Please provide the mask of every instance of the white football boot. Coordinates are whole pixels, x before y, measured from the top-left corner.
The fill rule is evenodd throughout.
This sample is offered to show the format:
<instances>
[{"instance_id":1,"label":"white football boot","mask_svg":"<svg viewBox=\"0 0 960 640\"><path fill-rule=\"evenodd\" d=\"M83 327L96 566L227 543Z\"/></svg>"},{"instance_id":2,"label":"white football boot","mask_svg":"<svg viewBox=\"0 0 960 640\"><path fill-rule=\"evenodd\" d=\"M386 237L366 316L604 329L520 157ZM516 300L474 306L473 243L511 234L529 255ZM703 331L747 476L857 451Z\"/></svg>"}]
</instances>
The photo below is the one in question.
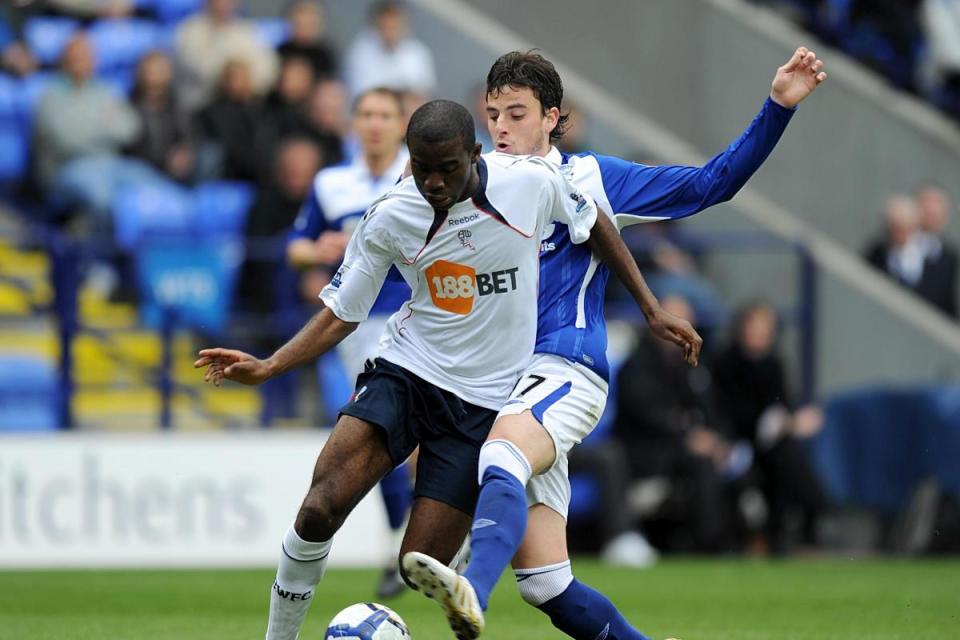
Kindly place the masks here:
<instances>
[{"instance_id":1,"label":"white football boot","mask_svg":"<svg viewBox=\"0 0 960 640\"><path fill-rule=\"evenodd\" d=\"M479 637L484 628L484 616L474 589L467 579L459 575L452 569L429 556L418 552L410 552L405 554L402 561L405 574L411 583L426 596L438 602L445 612L449 624L458 640L473 640Z\"/></svg>"}]
</instances>

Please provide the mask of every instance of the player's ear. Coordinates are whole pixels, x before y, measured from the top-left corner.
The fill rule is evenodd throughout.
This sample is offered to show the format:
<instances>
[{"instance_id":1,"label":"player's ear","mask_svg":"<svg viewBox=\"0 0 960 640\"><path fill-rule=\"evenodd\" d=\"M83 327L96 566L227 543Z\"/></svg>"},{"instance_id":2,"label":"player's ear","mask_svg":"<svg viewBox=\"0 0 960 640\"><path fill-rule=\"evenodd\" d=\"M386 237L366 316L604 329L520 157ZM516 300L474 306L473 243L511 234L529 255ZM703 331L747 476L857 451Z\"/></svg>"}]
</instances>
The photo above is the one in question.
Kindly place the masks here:
<instances>
[{"instance_id":1,"label":"player's ear","mask_svg":"<svg viewBox=\"0 0 960 640\"><path fill-rule=\"evenodd\" d=\"M477 162L482 152L482 144L477 142L471 152L470 157L471 163Z\"/></svg>"},{"instance_id":2,"label":"player's ear","mask_svg":"<svg viewBox=\"0 0 960 640\"><path fill-rule=\"evenodd\" d=\"M551 131L555 128L559 121L561 113L559 108L556 107L552 107L546 111L544 115L545 119L550 131Z\"/></svg>"}]
</instances>

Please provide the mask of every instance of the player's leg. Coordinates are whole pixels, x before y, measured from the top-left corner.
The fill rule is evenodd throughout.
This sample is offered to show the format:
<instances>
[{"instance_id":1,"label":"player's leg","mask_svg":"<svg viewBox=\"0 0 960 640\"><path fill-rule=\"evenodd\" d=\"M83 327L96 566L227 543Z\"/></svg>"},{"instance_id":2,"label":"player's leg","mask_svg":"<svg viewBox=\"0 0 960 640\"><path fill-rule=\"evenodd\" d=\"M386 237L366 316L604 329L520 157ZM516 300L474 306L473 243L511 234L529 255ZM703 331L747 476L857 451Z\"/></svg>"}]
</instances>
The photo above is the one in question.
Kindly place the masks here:
<instances>
[{"instance_id":1,"label":"player's leg","mask_svg":"<svg viewBox=\"0 0 960 640\"><path fill-rule=\"evenodd\" d=\"M519 591L524 600L547 615L555 627L568 636L577 640L595 640L600 637L616 640L649 640L645 636L631 626L607 597L576 579L573 574L567 549L566 518L553 507L540 503L530 507L526 535L512 563ZM549 483L558 486L561 481L567 484L566 498L558 491L549 491L554 498L546 498L552 502L559 498L564 514L569 501L569 487L564 469L563 477Z\"/></svg>"},{"instance_id":2,"label":"player's leg","mask_svg":"<svg viewBox=\"0 0 960 640\"><path fill-rule=\"evenodd\" d=\"M284 537L279 565L271 596L267 640L295 640L307 611L316 586L324 574L333 536L353 509L366 494L394 465L388 449L384 429L352 416L342 415L316 462L310 488L297 515L295 522Z\"/></svg>"}]
</instances>

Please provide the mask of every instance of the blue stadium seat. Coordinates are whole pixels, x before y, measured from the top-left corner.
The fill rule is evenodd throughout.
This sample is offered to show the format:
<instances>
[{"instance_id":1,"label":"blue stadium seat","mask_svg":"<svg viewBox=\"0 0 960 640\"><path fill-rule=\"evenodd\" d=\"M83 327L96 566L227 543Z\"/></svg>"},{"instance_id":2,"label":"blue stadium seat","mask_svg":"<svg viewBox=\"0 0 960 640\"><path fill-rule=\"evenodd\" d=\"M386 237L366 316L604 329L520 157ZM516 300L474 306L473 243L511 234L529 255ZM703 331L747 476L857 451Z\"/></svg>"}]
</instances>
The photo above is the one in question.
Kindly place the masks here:
<instances>
[{"instance_id":1,"label":"blue stadium seat","mask_svg":"<svg viewBox=\"0 0 960 640\"><path fill-rule=\"evenodd\" d=\"M14 354L0 355L0 432L9 431L36 431L53 430L58 428L58 421L56 413L58 385L56 368L49 362L36 356Z\"/></svg>"},{"instance_id":2,"label":"blue stadium seat","mask_svg":"<svg viewBox=\"0 0 960 640\"><path fill-rule=\"evenodd\" d=\"M282 18L262 18L254 21L254 27L257 34L261 41L272 48L275 49L287 41L290 35L288 22Z\"/></svg>"},{"instance_id":3,"label":"blue stadium seat","mask_svg":"<svg viewBox=\"0 0 960 640\"><path fill-rule=\"evenodd\" d=\"M113 209L115 236L118 246L126 250L132 250L148 238L165 237L188 237L195 233L194 226L194 206L192 193L174 183L151 183L142 185L131 185L123 188L118 192Z\"/></svg>"},{"instance_id":4,"label":"blue stadium seat","mask_svg":"<svg viewBox=\"0 0 960 640\"><path fill-rule=\"evenodd\" d=\"M146 0L147 8L152 8L159 19L165 22L176 22L186 17L203 9L205 0Z\"/></svg>"},{"instance_id":5,"label":"blue stadium seat","mask_svg":"<svg viewBox=\"0 0 960 640\"><path fill-rule=\"evenodd\" d=\"M29 142L28 135L18 123L0 123L0 187L6 184L18 182L26 176L29 170Z\"/></svg>"},{"instance_id":6,"label":"blue stadium seat","mask_svg":"<svg viewBox=\"0 0 960 640\"><path fill-rule=\"evenodd\" d=\"M40 16L31 18L26 21L23 29L24 39L27 45L41 64L49 66L57 63L66 44L80 26L78 21L69 18Z\"/></svg>"},{"instance_id":7,"label":"blue stadium seat","mask_svg":"<svg viewBox=\"0 0 960 640\"><path fill-rule=\"evenodd\" d=\"M7 123L17 121L20 114L19 105L20 101L19 94L19 82L14 78L5 74L0 74L0 123Z\"/></svg>"},{"instance_id":8,"label":"blue stadium seat","mask_svg":"<svg viewBox=\"0 0 960 640\"><path fill-rule=\"evenodd\" d=\"M255 189L252 184L232 181L214 181L199 184L194 190L197 224L197 230L205 236L218 236L225 235L238 237L243 234L247 216L255 196Z\"/></svg>"},{"instance_id":9,"label":"blue stadium seat","mask_svg":"<svg viewBox=\"0 0 960 640\"><path fill-rule=\"evenodd\" d=\"M124 19L122 20L101 20L91 26L88 33L94 48L97 67L99 71L128 68L133 68L143 55L160 44L162 35L159 26L152 21L141 19Z\"/></svg>"},{"instance_id":10,"label":"blue stadium seat","mask_svg":"<svg viewBox=\"0 0 960 640\"><path fill-rule=\"evenodd\" d=\"M19 83L18 107L22 122L29 128L43 95L59 75L54 72L38 72L21 79Z\"/></svg>"},{"instance_id":11,"label":"blue stadium seat","mask_svg":"<svg viewBox=\"0 0 960 640\"><path fill-rule=\"evenodd\" d=\"M235 281L242 261L242 245L239 241L199 240L194 237L185 236L178 238L152 238L139 246L136 255L137 282L140 293L142 321L148 326L157 328L162 325L165 313L173 314L171 320L178 326L184 326L199 330L210 336L222 334L226 328Z\"/></svg>"}]
</instances>

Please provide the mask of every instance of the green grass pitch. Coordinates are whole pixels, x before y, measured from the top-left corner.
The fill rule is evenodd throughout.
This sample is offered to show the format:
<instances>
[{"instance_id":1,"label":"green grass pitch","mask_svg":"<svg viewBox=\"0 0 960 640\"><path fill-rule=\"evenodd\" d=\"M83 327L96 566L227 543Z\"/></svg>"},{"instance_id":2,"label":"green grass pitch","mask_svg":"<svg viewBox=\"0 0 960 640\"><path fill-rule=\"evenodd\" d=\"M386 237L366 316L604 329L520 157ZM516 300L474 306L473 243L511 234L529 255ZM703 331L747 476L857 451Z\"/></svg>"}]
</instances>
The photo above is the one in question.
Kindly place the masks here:
<instances>
[{"instance_id":1,"label":"green grass pitch","mask_svg":"<svg viewBox=\"0 0 960 640\"><path fill-rule=\"evenodd\" d=\"M828 639L897 640L960 638L960 561L819 561L751 562L731 560L669 560L652 569L640 571L612 568L585 559L574 563L580 579L605 591L643 632L657 640L672 636L685 640L815 640ZM272 571L172 571L0 572L0 640L233 640L262 638ZM553 629L546 617L522 602L507 575L492 599L485 638L500 640L538 640L564 637ZM336 611L350 604L371 599L376 572L331 570L319 587L301 640L321 640L326 623ZM418 594L408 593L388 603L406 619L416 640L452 638L437 607Z\"/></svg>"}]
</instances>

